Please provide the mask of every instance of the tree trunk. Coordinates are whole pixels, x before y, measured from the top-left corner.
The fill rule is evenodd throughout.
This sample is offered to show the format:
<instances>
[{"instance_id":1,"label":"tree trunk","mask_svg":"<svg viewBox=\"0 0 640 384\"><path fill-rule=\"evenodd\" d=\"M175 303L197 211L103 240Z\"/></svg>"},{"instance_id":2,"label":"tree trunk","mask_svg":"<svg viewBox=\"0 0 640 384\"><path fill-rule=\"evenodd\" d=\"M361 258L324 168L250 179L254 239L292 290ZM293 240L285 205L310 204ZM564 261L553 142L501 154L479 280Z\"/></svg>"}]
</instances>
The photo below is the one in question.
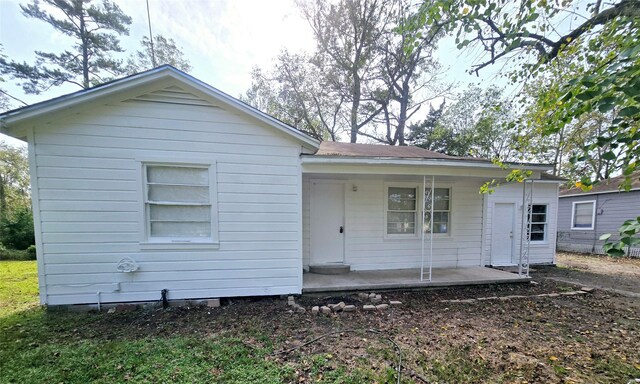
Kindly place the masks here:
<instances>
[{"instance_id":1,"label":"tree trunk","mask_svg":"<svg viewBox=\"0 0 640 384\"><path fill-rule=\"evenodd\" d=\"M361 88L360 79L356 70L353 73L353 80L354 82L352 96L352 104L350 114L350 143L356 143L359 129L358 124L358 113L361 95Z\"/></svg>"}]
</instances>

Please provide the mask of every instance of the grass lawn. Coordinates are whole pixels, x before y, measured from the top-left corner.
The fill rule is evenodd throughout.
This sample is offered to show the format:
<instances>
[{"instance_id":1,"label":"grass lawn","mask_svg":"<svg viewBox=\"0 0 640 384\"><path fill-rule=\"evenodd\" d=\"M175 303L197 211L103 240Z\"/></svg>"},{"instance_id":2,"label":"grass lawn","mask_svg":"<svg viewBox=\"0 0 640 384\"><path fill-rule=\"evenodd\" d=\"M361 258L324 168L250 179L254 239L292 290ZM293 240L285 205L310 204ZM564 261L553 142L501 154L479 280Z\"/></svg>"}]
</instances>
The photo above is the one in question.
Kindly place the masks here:
<instances>
[{"instance_id":1,"label":"grass lawn","mask_svg":"<svg viewBox=\"0 0 640 384\"><path fill-rule=\"evenodd\" d=\"M322 317L289 312L285 301L276 298L234 299L217 309L199 308L179 308L127 311L112 313L81 313L42 310L38 305L35 262L0 262L0 383L109 383L132 382L166 383L174 382L251 383L340 383L395 382L397 355L389 337L401 348L403 361L402 382L407 383L502 383L597 383L625 383L640 376L640 301L600 292L588 295L467 303L443 303L443 299L460 299L485 296L525 295L567 291L570 287L545 280L536 286L518 285L385 293L385 299L400 299L404 305L382 312L355 312ZM304 297L298 301L305 307L340 300L361 304L356 296L330 297ZM301 344L336 329L344 331L308 345ZM290 353L274 354L297 346L301 347ZM367 328L378 330L381 334L368 332Z\"/></svg>"}]
</instances>

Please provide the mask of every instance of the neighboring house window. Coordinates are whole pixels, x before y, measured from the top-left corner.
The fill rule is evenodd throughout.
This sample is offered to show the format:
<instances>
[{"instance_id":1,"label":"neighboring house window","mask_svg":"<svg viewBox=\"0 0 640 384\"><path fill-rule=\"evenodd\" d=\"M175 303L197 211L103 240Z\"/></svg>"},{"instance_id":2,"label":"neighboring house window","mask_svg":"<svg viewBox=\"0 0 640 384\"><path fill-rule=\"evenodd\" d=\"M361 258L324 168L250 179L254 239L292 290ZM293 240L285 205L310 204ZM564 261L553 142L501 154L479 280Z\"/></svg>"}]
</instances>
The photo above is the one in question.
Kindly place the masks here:
<instances>
[{"instance_id":1,"label":"neighboring house window","mask_svg":"<svg viewBox=\"0 0 640 384\"><path fill-rule=\"evenodd\" d=\"M450 229L450 212L451 207L450 192L450 188L434 188L433 205L433 221L431 219L431 189L427 188L425 191L425 219L424 223L425 227L425 232L430 233L432 222L433 222L433 233L444 234L449 233Z\"/></svg>"},{"instance_id":2,"label":"neighboring house window","mask_svg":"<svg viewBox=\"0 0 640 384\"><path fill-rule=\"evenodd\" d=\"M530 237L531 241L546 241L547 223L547 205L539 204L534 204L531 206L532 212L530 219L531 228ZM528 221L529 224L529 218Z\"/></svg>"},{"instance_id":3,"label":"neighboring house window","mask_svg":"<svg viewBox=\"0 0 640 384\"><path fill-rule=\"evenodd\" d=\"M405 187L388 187L387 202L387 235L412 235L416 233L417 203L417 188Z\"/></svg>"},{"instance_id":4,"label":"neighboring house window","mask_svg":"<svg viewBox=\"0 0 640 384\"><path fill-rule=\"evenodd\" d=\"M211 183L215 182L208 166L165 165L145 164L144 169L145 203L147 235L149 242L209 242L216 241L217 234L212 228L212 205Z\"/></svg>"},{"instance_id":5,"label":"neighboring house window","mask_svg":"<svg viewBox=\"0 0 640 384\"><path fill-rule=\"evenodd\" d=\"M572 223L572 229L587 230L594 230L595 208L595 201L588 201L584 202L573 202Z\"/></svg>"}]
</instances>

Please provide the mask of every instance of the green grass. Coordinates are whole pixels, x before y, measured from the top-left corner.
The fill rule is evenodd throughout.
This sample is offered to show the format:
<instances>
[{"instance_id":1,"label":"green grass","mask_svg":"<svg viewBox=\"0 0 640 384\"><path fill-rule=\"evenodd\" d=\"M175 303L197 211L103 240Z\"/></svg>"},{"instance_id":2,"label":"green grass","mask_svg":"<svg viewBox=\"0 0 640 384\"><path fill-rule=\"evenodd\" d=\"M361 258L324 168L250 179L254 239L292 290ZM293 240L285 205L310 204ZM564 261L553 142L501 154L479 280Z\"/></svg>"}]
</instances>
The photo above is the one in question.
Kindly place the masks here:
<instances>
[{"instance_id":1,"label":"green grass","mask_svg":"<svg viewBox=\"0 0 640 384\"><path fill-rule=\"evenodd\" d=\"M0 318L34 307L38 305L38 290L36 261L0 261Z\"/></svg>"}]
</instances>

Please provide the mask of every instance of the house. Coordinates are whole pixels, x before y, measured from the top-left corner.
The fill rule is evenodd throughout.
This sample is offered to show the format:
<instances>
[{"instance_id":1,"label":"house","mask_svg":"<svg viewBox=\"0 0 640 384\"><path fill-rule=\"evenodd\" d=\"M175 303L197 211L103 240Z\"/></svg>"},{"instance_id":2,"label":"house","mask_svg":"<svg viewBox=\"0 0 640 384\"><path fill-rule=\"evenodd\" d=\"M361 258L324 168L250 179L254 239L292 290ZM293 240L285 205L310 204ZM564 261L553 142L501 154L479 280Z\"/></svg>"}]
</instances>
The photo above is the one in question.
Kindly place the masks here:
<instances>
[{"instance_id":1,"label":"house","mask_svg":"<svg viewBox=\"0 0 640 384\"><path fill-rule=\"evenodd\" d=\"M520 276L483 267L487 265L519 265L525 277L529 263L554 263L558 181L545 179L546 165L520 164L533 173L528 183L505 183L491 195L481 195L478 190L487 180L504 179L508 172L486 160L453 157L417 148L359 144L322 143L170 66L155 69L0 115L4 133L28 141L41 303L54 305L158 300L163 289L169 299L181 299L290 294L319 288L356 287L318 280L307 270L348 266L347 281L355 281L359 273L371 273L370 278L397 279L412 284L512 281ZM365 283L361 288L380 285Z\"/></svg>"},{"instance_id":2,"label":"house","mask_svg":"<svg viewBox=\"0 0 640 384\"><path fill-rule=\"evenodd\" d=\"M640 216L640 172L632 175L632 184L630 192L620 191L620 184L624 181L624 176L617 176L594 186L590 191L584 191L578 187L562 190L559 197L557 250L600 254L604 254L603 247L604 241L599 240L600 236L607 233L612 233L612 240L618 239L618 229L624 221L635 218ZM629 249L629 254L640 257L640 248Z\"/></svg>"}]
</instances>

